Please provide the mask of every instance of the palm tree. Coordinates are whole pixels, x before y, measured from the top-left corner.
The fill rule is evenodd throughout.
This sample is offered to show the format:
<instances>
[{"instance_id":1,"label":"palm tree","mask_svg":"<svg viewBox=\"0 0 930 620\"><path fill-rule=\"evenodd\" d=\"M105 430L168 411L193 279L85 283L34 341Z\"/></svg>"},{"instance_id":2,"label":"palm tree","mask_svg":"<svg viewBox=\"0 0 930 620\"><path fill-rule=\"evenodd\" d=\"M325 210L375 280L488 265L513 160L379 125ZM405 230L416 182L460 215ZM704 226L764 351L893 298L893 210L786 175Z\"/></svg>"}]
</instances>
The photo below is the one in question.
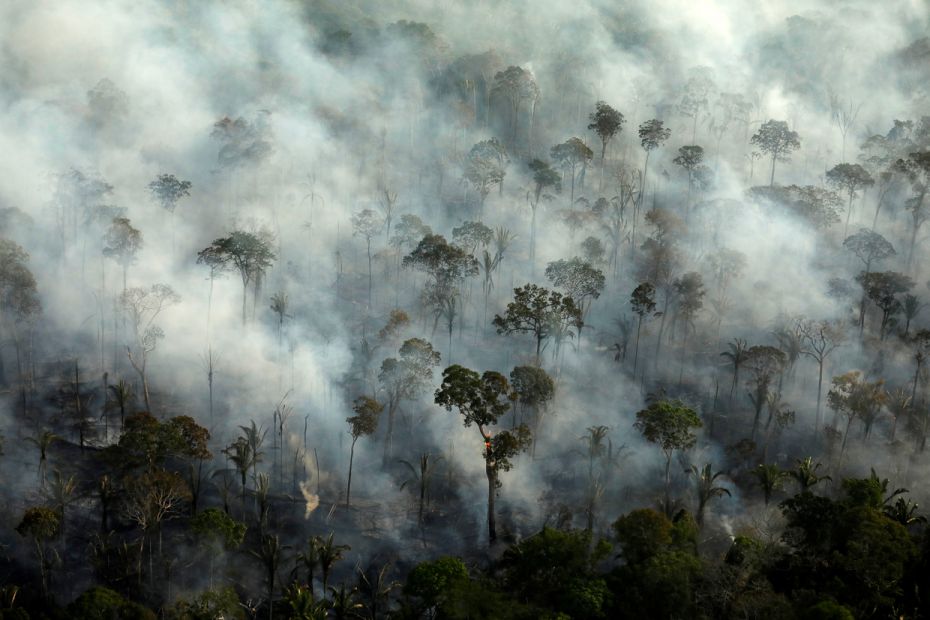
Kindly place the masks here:
<instances>
[{"instance_id":1,"label":"palm tree","mask_svg":"<svg viewBox=\"0 0 930 620\"><path fill-rule=\"evenodd\" d=\"M791 473L780 469L777 464L760 464L750 472L756 479L764 495L765 506L769 504L773 492L781 488L783 479Z\"/></svg>"},{"instance_id":2,"label":"palm tree","mask_svg":"<svg viewBox=\"0 0 930 620\"><path fill-rule=\"evenodd\" d=\"M412 477L406 480L401 484L400 489L402 490L409 484L416 483L419 487L419 497L418 524L422 526L424 508L428 507L429 497L429 487L431 479L434 473L436 463L442 459L441 456L433 458L430 453L425 453L420 456L419 470L406 460L400 460L399 462L406 466L411 473Z\"/></svg>"},{"instance_id":3,"label":"palm tree","mask_svg":"<svg viewBox=\"0 0 930 620\"><path fill-rule=\"evenodd\" d=\"M716 473L712 472L712 465L708 462L704 467L699 469L696 465L691 465L690 470L686 472L695 476L696 488L698 503L696 514L696 519L699 525L703 523L703 517L706 506L711 500L724 495L731 497L730 491L723 487L714 486L717 478L725 474L721 471Z\"/></svg>"},{"instance_id":4,"label":"palm tree","mask_svg":"<svg viewBox=\"0 0 930 620\"><path fill-rule=\"evenodd\" d=\"M721 353L720 355L728 360L733 367L733 381L731 387L729 398L732 402L733 394L738 383L740 367L746 359L749 347L747 341L736 337L733 341L728 344L729 350Z\"/></svg>"},{"instance_id":5,"label":"palm tree","mask_svg":"<svg viewBox=\"0 0 930 620\"><path fill-rule=\"evenodd\" d=\"M38 477L42 488L44 488L46 480L47 458L48 448L61 438L46 428L36 437L29 437L25 440L37 446L40 453L40 457L38 469Z\"/></svg>"},{"instance_id":6,"label":"palm tree","mask_svg":"<svg viewBox=\"0 0 930 620\"><path fill-rule=\"evenodd\" d=\"M65 511L68 506L76 501L74 494L77 485L73 474L66 479L57 468L53 473L52 481L45 495L58 514L60 522L59 534L64 546L65 538Z\"/></svg>"},{"instance_id":7,"label":"palm tree","mask_svg":"<svg viewBox=\"0 0 930 620\"><path fill-rule=\"evenodd\" d=\"M332 585L329 589L331 596L330 608L332 611L332 617L338 620L346 620L359 619L363 618L361 611L365 606L357 601L358 588L354 587L348 589L343 582L338 589Z\"/></svg>"},{"instance_id":8,"label":"palm tree","mask_svg":"<svg viewBox=\"0 0 930 620\"><path fill-rule=\"evenodd\" d=\"M261 448L267 432L262 426L258 425L251 419L249 427L243 426L238 427L245 433L244 437L250 447L252 456L252 461L253 479L257 479L257 464L261 462L264 454Z\"/></svg>"},{"instance_id":9,"label":"palm tree","mask_svg":"<svg viewBox=\"0 0 930 620\"><path fill-rule=\"evenodd\" d=\"M327 620L329 605L326 600L316 601L312 591L312 587L301 585L295 582L293 583L284 590L283 597L289 608L289 613L287 617L291 620Z\"/></svg>"},{"instance_id":10,"label":"palm tree","mask_svg":"<svg viewBox=\"0 0 930 620\"><path fill-rule=\"evenodd\" d=\"M331 532L325 540L319 539L318 553L320 568L321 566L323 591L326 592L327 588L329 575L332 568L335 563L343 558L343 553L351 549L350 545L334 545L334 534Z\"/></svg>"},{"instance_id":11,"label":"palm tree","mask_svg":"<svg viewBox=\"0 0 930 620\"><path fill-rule=\"evenodd\" d=\"M134 399L134 394L131 384L121 378L117 383L108 386L113 401L108 401L108 404L112 403L112 407L118 408L120 413L120 429L122 433L127 408L130 407Z\"/></svg>"},{"instance_id":12,"label":"palm tree","mask_svg":"<svg viewBox=\"0 0 930 620\"><path fill-rule=\"evenodd\" d=\"M229 446L223 451L233 463L240 476L241 484L241 496L243 515L245 510L246 480L249 471L255 462L255 456L251 446L247 439L243 437L239 437L234 443Z\"/></svg>"},{"instance_id":13,"label":"palm tree","mask_svg":"<svg viewBox=\"0 0 930 620\"><path fill-rule=\"evenodd\" d=\"M296 558L296 565L294 571L295 577L299 568L302 566L307 570L307 583L312 595L314 576L315 569L320 565L320 548L323 542L321 536L315 535L308 538L306 546L303 551L299 552Z\"/></svg>"},{"instance_id":14,"label":"palm tree","mask_svg":"<svg viewBox=\"0 0 930 620\"><path fill-rule=\"evenodd\" d=\"M804 459L798 459L796 469L788 471L788 475L798 483L802 493L807 492L815 485L823 481L832 481L831 477L826 475L822 476L817 474L818 469L823 465L820 462L814 463L811 456Z\"/></svg>"},{"instance_id":15,"label":"palm tree","mask_svg":"<svg viewBox=\"0 0 930 620\"><path fill-rule=\"evenodd\" d=\"M609 427L602 425L590 427L586 430L588 434L579 438L586 445L589 462L589 481L594 481L594 463L596 459L603 456L605 452L604 440L609 432Z\"/></svg>"},{"instance_id":16,"label":"palm tree","mask_svg":"<svg viewBox=\"0 0 930 620\"><path fill-rule=\"evenodd\" d=\"M884 506L884 512L887 517L902 524L904 526L920 523L920 524L927 523L927 517L917 514L918 505L903 497L898 497L894 504Z\"/></svg>"},{"instance_id":17,"label":"palm tree","mask_svg":"<svg viewBox=\"0 0 930 620\"><path fill-rule=\"evenodd\" d=\"M273 600L277 569L281 559L283 548L277 535L270 535L263 537L259 551L250 550L251 554L262 562L266 571L266 577L268 581L268 602L269 620L273 619Z\"/></svg>"},{"instance_id":18,"label":"palm tree","mask_svg":"<svg viewBox=\"0 0 930 620\"><path fill-rule=\"evenodd\" d=\"M368 612L368 618L374 620L382 616L388 600L392 591L400 586L398 582L388 580L388 574L391 568L391 563L386 563L379 570L372 566L366 571L359 570L359 591L366 600L365 608Z\"/></svg>"}]
</instances>

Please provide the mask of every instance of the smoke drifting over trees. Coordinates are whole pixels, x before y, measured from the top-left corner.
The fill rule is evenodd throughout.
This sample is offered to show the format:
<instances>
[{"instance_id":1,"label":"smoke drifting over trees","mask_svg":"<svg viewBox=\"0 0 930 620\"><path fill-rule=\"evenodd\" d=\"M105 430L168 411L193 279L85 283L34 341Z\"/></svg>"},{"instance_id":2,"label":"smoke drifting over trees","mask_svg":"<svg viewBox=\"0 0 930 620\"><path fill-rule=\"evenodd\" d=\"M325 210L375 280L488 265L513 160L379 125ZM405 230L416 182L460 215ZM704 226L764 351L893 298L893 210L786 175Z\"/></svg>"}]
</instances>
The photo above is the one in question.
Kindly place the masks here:
<instances>
[{"instance_id":1,"label":"smoke drifting over trees","mask_svg":"<svg viewBox=\"0 0 930 620\"><path fill-rule=\"evenodd\" d=\"M574 617L923 617L927 548L930 316L930 239L930 8L922 2L610 2L540 3L292 0L214 2L93 0L79 3L4 2L0 14L0 457L4 480L0 513L0 617L86 617L99 611L131 617Z\"/></svg>"}]
</instances>

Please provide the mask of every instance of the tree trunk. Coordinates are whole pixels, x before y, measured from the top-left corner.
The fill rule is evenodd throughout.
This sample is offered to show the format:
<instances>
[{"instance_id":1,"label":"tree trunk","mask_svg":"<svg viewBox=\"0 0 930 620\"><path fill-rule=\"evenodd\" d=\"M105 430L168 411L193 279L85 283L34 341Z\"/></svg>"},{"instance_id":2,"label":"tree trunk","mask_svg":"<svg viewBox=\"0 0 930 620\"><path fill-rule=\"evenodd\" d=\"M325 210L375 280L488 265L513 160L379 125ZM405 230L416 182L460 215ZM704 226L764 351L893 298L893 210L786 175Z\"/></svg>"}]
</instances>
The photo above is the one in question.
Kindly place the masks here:
<instances>
[{"instance_id":1,"label":"tree trunk","mask_svg":"<svg viewBox=\"0 0 930 620\"><path fill-rule=\"evenodd\" d=\"M643 318L641 314L638 321L636 337L634 352L633 375L634 379L635 379L637 367L639 346L641 329Z\"/></svg>"},{"instance_id":2,"label":"tree trunk","mask_svg":"<svg viewBox=\"0 0 930 620\"><path fill-rule=\"evenodd\" d=\"M486 455L486 473L488 481L488 500L487 517L489 540L489 545L493 545L497 538L496 528L495 507L496 481L496 472L494 468L487 459L489 458Z\"/></svg>"},{"instance_id":3,"label":"tree trunk","mask_svg":"<svg viewBox=\"0 0 930 620\"><path fill-rule=\"evenodd\" d=\"M349 467L347 487L346 506L347 510L350 506L350 495L352 478L352 474L354 455L354 448L358 437L353 437L353 440L351 444L350 455L350 462Z\"/></svg>"},{"instance_id":4,"label":"tree trunk","mask_svg":"<svg viewBox=\"0 0 930 620\"><path fill-rule=\"evenodd\" d=\"M770 181L770 187L774 187L774 176L776 159L776 155L774 154L773 153L772 160L771 172Z\"/></svg>"}]
</instances>

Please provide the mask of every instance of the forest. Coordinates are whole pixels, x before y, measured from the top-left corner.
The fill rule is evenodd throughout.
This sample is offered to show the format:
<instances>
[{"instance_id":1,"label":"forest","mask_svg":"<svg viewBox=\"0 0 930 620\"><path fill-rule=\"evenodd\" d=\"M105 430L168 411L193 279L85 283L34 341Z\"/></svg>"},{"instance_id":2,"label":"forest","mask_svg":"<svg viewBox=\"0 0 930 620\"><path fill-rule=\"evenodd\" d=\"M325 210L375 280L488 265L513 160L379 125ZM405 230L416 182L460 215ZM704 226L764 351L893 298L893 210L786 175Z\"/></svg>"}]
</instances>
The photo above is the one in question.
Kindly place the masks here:
<instances>
[{"instance_id":1,"label":"forest","mask_svg":"<svg viewBox=\"0 0 930 620\"><path fill-rule=\"evenodd\" d=\"M930 308L930 5L921 1L580 0L576 2L371 0L99 0L37 3L13 0L0 8L0 620L221 619L913 619L930 617Z\"/></svg>"}]
</instances>

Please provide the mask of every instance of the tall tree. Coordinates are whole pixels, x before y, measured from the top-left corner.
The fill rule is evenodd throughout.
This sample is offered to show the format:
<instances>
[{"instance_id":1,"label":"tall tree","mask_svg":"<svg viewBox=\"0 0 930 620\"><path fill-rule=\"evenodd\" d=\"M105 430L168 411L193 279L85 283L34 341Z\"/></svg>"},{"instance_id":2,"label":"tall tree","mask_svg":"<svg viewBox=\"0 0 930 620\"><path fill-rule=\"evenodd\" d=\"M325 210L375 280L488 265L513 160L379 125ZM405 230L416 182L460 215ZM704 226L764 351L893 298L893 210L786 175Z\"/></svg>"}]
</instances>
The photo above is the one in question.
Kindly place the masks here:
<instances>
[{"instance_id":1,"label":"tall tree","mask_svg":"<svg viewBox=\"0 0 930 620\"><path fill-rule=\"evenodd\" d=\"M657 445L665 455L665 497L664 508L667 514L671 511L670 489L671 485L671 460L674 452L688 450L694 445L697 439L692 429L702 428L703 424L695 411L679 400L658 400L651 403L647 408L637 412L634 426L646 440Z\"/></svg>"},{"instance_id":2,"label":"tall tree","mask_svg":"<svg viewBox=\"0 0 930 620\"><path fill-rule=\"evenodd\" d=\"M664 142L668 140L671 134L671 130L664 127L663 121L656 119L651 119L641 124L638 129L641 147L646 154L644 162L640 193L637 208L641 208L646 191L647 185L647 181L648 165L651 152L659 148ZM634 222L636 218L636 214L634 211Z\"/></svg>"},{"instance_id":3,"label":"tall tree","mask_svg":"<svg viewBox=\"0 0 930 620\"><path fill-rule=\"evenodd\" d=\"M797 132L790 130L786 121L778 121L770 119L761 125L757 133L753 135L750 141L752 145L756 146L763 152L771 156L772 160L770 180L770 186L774 186L774 178L776 161L788 161L790 153L800 148L800 139Z\"/></svg>"},{"instance_id":4,"label":"tall tree","mask_svg":"<svg viewBox=\"0 0 930 620\"><path fill-rule=\"evenodd\" d=\"M838 190L844 190L847 194L847 214L844 235L847 234L854 201L858 192L874 184L874 180L867 170L858 164L841 163L835 166L826 173L826 180L830 185Z\"/></svg>"},{"instance_id":5,"label":"tall tree","mask_svg":"<svg viewBox=\"0 0 930 620\"><path fill-rule=\"evenodd\" d=\"M691 195L694 184L695 174L698 169L702 165L704 158L704 151L703 147L695 145L679 147L678 154L672 162L679 166L686 171L688 178L688 192L686 205L686 209L690 209L691 201Z\"/></svg>"},{"instance_id":6,"label":"tall tree","mask_svg":"<svg viewBox=\"0 0 930 620\"><path fill-rule=\"evenodd\" d=\"M368 307L371 308L372 283L372 269L371 242L373 238L379 234L384 226L385 219L370 209L365 209L352 215L353 234L365 238L366 246L368 269Z\"/></svg>"},{"instance_id":7,"label":"tall tree","mask_svg":"<svg viewBox=\"0 0 930 620\"><path fill-rule=\"evenodd\" d=\"M638 356L639 344L642 325L645 318L654 316L656 307L655 296L655 288L650 282L642 282L633 290L630 300L631 307L634 313L638 316L636 337L634 349L633 375L635 378Z\"/></svg>"},{"instance_id":8,"label":"tall tree","mask_svg":"<svg viewBox=\"0 0 930 620\"><path fill-rule=\"evenodd\" d=\"M606 168L606 152L609 144L622 130L625 120L624 115L603 101L598 101L595 105L595 109L589 116L589 124L587 128L595 133L601 141L601 172L599 189L603 189L604 179L604 172Z\"/></svg>"},{"instance_id":9,"label":"tall tree","mask_svg":"<svg viewBox=\"0 0 930 620\"><path fill-rule=\"evenodd\" d=\"M845 342L845 331L841 322L837 321L807 321L799 322L799 328L804 344L802 354L809 356L818 364L818 372L817 401L815 417L815 429L818 433L821 426L821 407L824 364L830 354Z\"/></svg>"},{"instance_id":10,"label":"tall tree","mask_svg":"<svg viewBox=\"0 0 930 620\"><path fill-rule=\"evenodd\" d=\"M533 284L514 289L514 301L508 303L505 315L495 315L493 322L499 334L530 333L536 338L535 357L538 366L543 342L552 335L562 329L583 324L581 311L572 298Z\"/></svg>"},{"instance_id":11,"label":"tall tree","mask_svg":"<svg viewBox=\"0 0 930 620\"><path fill-rule=\"evenodd\" d=\"M533 413L532 433L533 437L533 456L535 456L535 448L539 435L541 423L550 403L555 395L555 383L545 370L536 366L519 366L514 368L510 375L510 379L516 398L524 412L528 409ZM517 428L515 422L513 428Z\"/></svg>"},{"instance_id":12,"label":"tall tree","mask_svg":"<svg viewBox=\"0 0 930 620\"><path fill-rule=\"evenodd\" d=\"M163 310L180 302L180 296L167 284L155 284L149 290L139 287L134 287L127 290L120 296L120 304L129 317L133 326L134 344L126 346L128 358L134 370L139 374L146 410L151 411L151 406L148 379L146 373L148 359L157 347L158 341L164 338L164 331L153 322Z\"/></svg>"},{"instance_id":13,"label":"tall tree","mask_svg":"<svg viewBox=\"0 0 930 620\"><path fill-rule=\"evenodd\" d=\"M731 493L726 487L716 486L716 480L725 474L721 471L713 472L712 463L707 463L701 469L695 465L691 465L688 473L694 476L695 480L695 492L698 500L696 512L696 520L699 525L703 524L704 514L708 503L714 499L724 495L731 497Z\"/></svg>"},{"instance_id":14,"label":"tall tree","mask_svg":"<svg viewBox=\"0 0 930 620\"><path fill-rule=\"evenodd\" d=\"M905 203L906 208L911 214L911 237L907 262L907 269L911 269L918 232L923 223L930 217L930 205L926 199L927 195L930 190L930 150L919 152L912 152L906 158L898 159L893 166L893 170L904 177L911 185L913 194Z\"/></svg>"},{"instance_id":15,"label":"tall tree","mask_svg":"<svg viewBox=\"0 0 930 620\"><path fill-rule=\"evenodd\" d=\"M147 185L154 199L158 201L160 205L170 213L173 214L179 201L183 198L189 196L192 185L190 181L182 180L177 179L175 175L171 174L160 174L152 181Z\"/></svg>"},{"instance_id":16,"label":"tall tree","mask_svg":"<svg viewBox=\"0 0 930 620\"><path fill-rule=\"evenodd\" d=\"M578 168L581 167L582 186L585 171L588 163L593 157L593 152L580 138L572 137L565 142L554 146L550 150L550 157L555 162L571 177L570 204L574 206L575 182L578 177Z\"/></svg>"},{"instance_id":17,"label":"tall tree","mask_svg":"<svg viewBox=\"0 0 930 620\"><path fill-rule=\"evenodd\" d=\"M903 306L900 296L913 288L914 282L906 275L893 271L867 273L863 271L855 278L862 288L866 297L874 303L882 312L879 335L883 341L888 332L896 323L895 315L901 312Z\"/></svg>"},{"instance_id":18,"label":"tall tree","mask_svg":"<svg viewBox=\"0 0 930 620\"><path fill-rule=\"evenodd\" d=\"M481 375L474 371L458 365L454 365L444 369L442 384L435 394L435 403L451 411L454 407L462 417L465 428L475 425L480 434L484 445L485 470L488 483L488 506L487 515L489 543L493 544L497 540L496 519L494 507L495 497L501 485L499 478L501 472L509 471L513 465L511 460L530 445L530 431L524 424L512 431L499 431L493 435L490 427L495 426L510 407L509 396L511 389L505 377L498 372L488 371Z\"/></svg>"},{"instance_id":19,"label":"tall tree","mask_svg":"<svg viewBox=\"0 0 930 620\"><path fill-rule=\"evenodd\" d=\"M581 311L583 321L586 317L594 300L599 298L605 286L605 277L603 272L580 258L575 257L570 260L561 259L548 264L545 271L546 276L554 287L562 289L566 295L575 301Z\"/></svg>"},{"instance_id":20,"label":"tall tree","mask_svg":"<svg viewBox=\"0 0 930 620\"><path fill-rule=\"evenodd\" d=\"M123 290L125 293L127 286L127 275L128 269L136 260L136 256L143 245L142 233L131 225L130 220L125 217L115 217L105 235L104 242L103 255L113 260L122 267L123 275Z\"/></svg>"},{"instance_id":21,"label":"tall tree","mask_svg":"<svg viewBox=\"0 0 930 620\"><path fill-rule=\"evenodd\" d=\"M356 399L353 405L353 411L357 414L346 419L350 426L349 432L352 437L347 485L346 508L350 508L350 498L355 445L359 438L373 434L377 428L378 418L384 407L380 402L369 397L363 396Z\"/></svg>"},{"instance_id":22,"label":"tall tree","mask_svg":"<svg viewBox=\"0 0 930 620\"><path fill-rule=\"evenodd\" d=\"M209 256L211 261L215 261L219 264L230 264L239 272L243 286L242 303L242 324L246 322L247 295L249 285L253 284L257 296L264 273L273 263L277 258L271 247L272 238L270 234L263 231L255 233L240 230L231 232L228 236L214 240L212 244L198 254L199 261L203 262L204 256Z\"/></svg>"},{"instance_id":23,"label":"tall tree","mask_svg":"<svg viewBox=\"0 0 930 620\"><path fill-rule=\"evenodd\" d=\"M506 69L498 72L494 77L492 88L492 93L498 93L508 101L510 109L509 125L510 129L509 147L512 152L516 149L520 110L524 102L529 100L532 104L532 114L528 130L530 149L532 151L532 140L533 124L535 120L535 110L540 94L539 88L534 77L530 71L517 66L510 66Z\"/></svg>"},{"instance_id":24,"label":"tall tree","mask_svg":"<svg viewBox=\"0 0 930 620\"><path fill-rule=\"evenodd\" d=\"M546 198L550 194L544 194L545 190L551 189L557 192L561 191L561 180L557 172L547 163L536 158L527 164L533 175L534 188L527 193L527 200L531 208L530 260L532 264L535 260L536 223L537 211L541 199Z\"/></svg>"},{"instance_id":25,"label":"tall tree","mask_svg":"<svg viewBox=\"0 0 930 620\"><path fill-rule=\"evenodd\" d=\"M746 353L746 358L743 364L751 376L746 385L750 388L749 396L755 411L752 428L751 439L755 440L761 412L768 399L773 381L785 368L787 361L787 355L778 348L765 345L758 345L749 348Z\"/></svg>"},{"instance_id":26,"label":"tall tree","mask_svg":"<svg viewBox=\"0 0 930 620\"><path fill-rule=\"evenodd\" d=\"M472 186L479 196L479 217L484 211L484 205L492 187L497 185L502 194L506 169L510 162L510 158L504 145L494 138L476 143L465 157L463 177Z\"/></svg>"},{"instance_id":27,"label":"tall tree","mask_svg":"<svg viewBox=\"0 0 930 620\"><path fill-rule=\"evenodd\" d=\"M419 397L430 386L433 376L433 368L440 364L440 353L433 350L431 343L419 338L410 338L403 343L398 352L398 358L387 358L382 363L379 375L379 380L386 394L388 413L384 452L385 463L392 455L395 416L402 400L412 400Z\"/></svg>"}]
</instances>

